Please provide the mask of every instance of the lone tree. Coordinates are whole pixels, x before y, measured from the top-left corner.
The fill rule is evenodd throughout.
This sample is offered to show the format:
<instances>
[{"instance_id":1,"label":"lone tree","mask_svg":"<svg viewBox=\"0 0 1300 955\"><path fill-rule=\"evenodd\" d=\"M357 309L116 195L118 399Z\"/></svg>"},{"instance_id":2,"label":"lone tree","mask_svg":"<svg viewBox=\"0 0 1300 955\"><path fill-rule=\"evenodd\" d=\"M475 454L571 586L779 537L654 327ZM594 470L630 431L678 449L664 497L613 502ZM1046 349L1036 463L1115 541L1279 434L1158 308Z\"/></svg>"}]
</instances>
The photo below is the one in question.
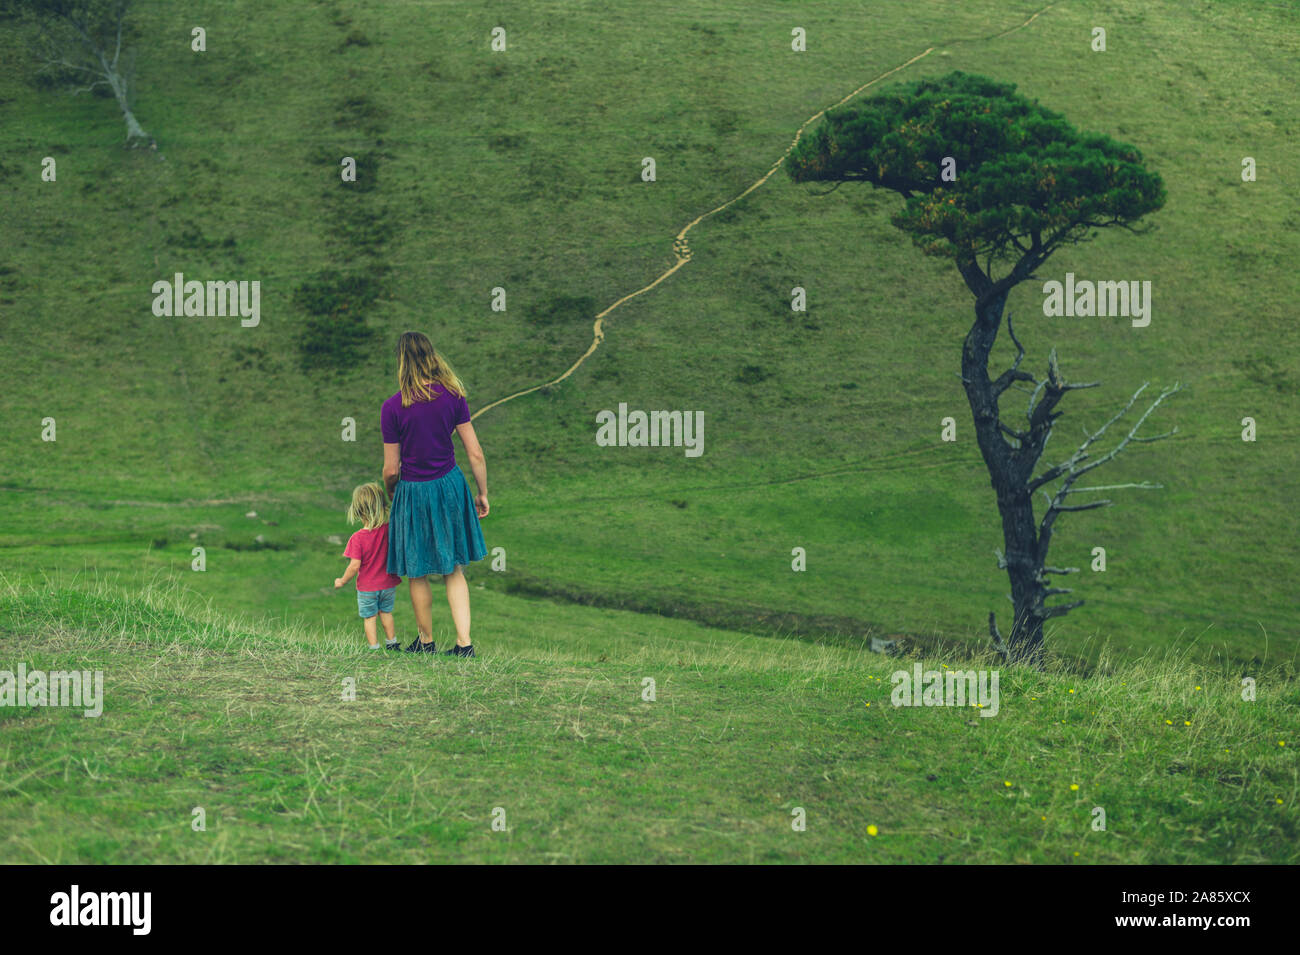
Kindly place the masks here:
<instances>
[{"instance_id":1,"label":"lone tree","mask_svg":"<svg viewBox=\"0 0 1300 955\"><path fill-rule=\"evenodd\" d=\"M0 11L30 23L37 37L37 53L43 72L74 87L75 94L107 86L121 108L127 128L127 145L136 146L152 141L132 112L133 49L123 47L132 37L130 18L130 0L0 0Z\"/></svg>"},{"instance_id":2,"label":"lone tree","mask_svg":"<svg viewBox=\"0 0 1300 955\"><path fill-rule=\"evenodd\" d=\"M1016 93L1015 86L956 71L940 79L901 84L861 102L829 111L815 131L792 149L787 167L793 181L862 181L900 193L906 203L890 220L928 255L951 257L975 300L975 318L963 345L961 376L973 415L976 440L990 475L1002 521L1005 553L997 555L1010 580L1015 621L1005 642L990 611L989 631L999 652L1009 661L1042 664L1044 622L1080 606L1084 601L1048 606L1047 598L1072 591L1051 585L1049 577L1078 571L1046 564L1054 526L1060 514L1109 506L1109 499L1067 504L1072 495L1124 487L1151 488L1159 485L1074 486L1080 478L1112 459L1132 442L1154 441L1176 432L1140 438L1138 430L1159 404L1180 387L1165 388L1112 450L1094 458L1093 445L1132 408L1147 386L1143 385L1123 408L1062 461L1033 476L1060 413L1055 408L1067 392L1099 384L1066 382L1052 349L1041 381L1019 367L1025 354L1007 314L1008 335L1018 351L1011 367L992 379L987 368L1011 288L1028 279L1059 248L1095 237L1099 228L1113 226L1139 233L1138 219L1162 206L1166 195L1159 175L1146 169L1138 149L1105 136L1080 134L1065 118ZM1012 388L1029 393L1025 425L1015 428L1002 420L999 401ZM1034 513L1034 491L1042 491L1047 505L1040 519ZM948 157L955 161L956 178L941 175ZM1043 489L1060 480L1052 495Z\"/></svg>"}]
</instances>

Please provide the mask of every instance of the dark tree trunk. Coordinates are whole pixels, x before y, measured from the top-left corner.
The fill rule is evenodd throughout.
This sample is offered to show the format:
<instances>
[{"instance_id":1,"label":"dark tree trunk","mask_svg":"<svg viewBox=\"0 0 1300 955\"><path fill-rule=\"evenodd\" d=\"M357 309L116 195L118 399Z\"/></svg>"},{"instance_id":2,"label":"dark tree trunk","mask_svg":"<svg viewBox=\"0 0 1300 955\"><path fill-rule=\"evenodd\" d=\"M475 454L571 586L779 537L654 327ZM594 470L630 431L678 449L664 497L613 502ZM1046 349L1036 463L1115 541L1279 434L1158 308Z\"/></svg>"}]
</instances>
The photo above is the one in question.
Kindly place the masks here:
<instances>
[{"instance_id":1,"label":"dark tree trunk","mask_svg":"<svg viewBox=\"0 0 1300 955\"><path fill-rule=\"evenodd\" d=\"M988 360L1001 325L1006 296L1002 292L976 305L976 318L964 342L962 361L962 378L973 416L977 442L990 476L1002 521L1005 551L1004 562L1009 576L1015 619L1007 641L1007 655L1013 661L1040 665L1043 648L1043 625L1048 613L1044 604L1048 588L1042 570L1047 554L1040 554L1029 479L1041 448L1022 444L1023 456L1003 438L999 422L998 389L988 374Z\"/></svg>"}]
</instances>

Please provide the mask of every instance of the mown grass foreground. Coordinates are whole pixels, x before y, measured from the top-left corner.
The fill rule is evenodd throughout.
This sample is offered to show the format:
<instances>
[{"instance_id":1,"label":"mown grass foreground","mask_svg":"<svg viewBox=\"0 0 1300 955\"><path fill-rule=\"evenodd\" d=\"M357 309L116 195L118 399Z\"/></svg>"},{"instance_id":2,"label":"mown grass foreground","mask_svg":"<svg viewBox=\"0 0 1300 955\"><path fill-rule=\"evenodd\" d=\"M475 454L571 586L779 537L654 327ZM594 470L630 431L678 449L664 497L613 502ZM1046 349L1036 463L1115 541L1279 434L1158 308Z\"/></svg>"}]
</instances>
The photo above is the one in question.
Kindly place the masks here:
<instances>
[{"instance_id":1,"label":"mown grass foreground","mask_svg":"<svg viewBox=\"0 0 1300 955\"><path fill-rule=\"evenodd\" d=\"M40 587L6 581L0 585L0 668L103 670L105 710L95 719L70 709L0 707L0 863L535 862L1293 863L1299 860L1296 679L1279 671L1256 672L1257 699L1242 700L1242 676L1171 655L1099 666L1089 675L1002 669L999 715L984 719L974 707L894 708L890 674L913 663L847 648L733 634L684 621L528 600L485 590L477 599L494 632L478 633L479 660L459 661L365 651L353 629L272 628L222 616L169 584L120 591L109 582L64 579ZM804 832L792 827L799 808L807 815ZM1106 830L1093 829L1098 807L1105 812ZM654 679L654 702L643 699L647 679ZM195 808L204 812L205 830L194 829ZM355 681L355 701L343 700L348 680Z\"/></svg>"}]
</instances>

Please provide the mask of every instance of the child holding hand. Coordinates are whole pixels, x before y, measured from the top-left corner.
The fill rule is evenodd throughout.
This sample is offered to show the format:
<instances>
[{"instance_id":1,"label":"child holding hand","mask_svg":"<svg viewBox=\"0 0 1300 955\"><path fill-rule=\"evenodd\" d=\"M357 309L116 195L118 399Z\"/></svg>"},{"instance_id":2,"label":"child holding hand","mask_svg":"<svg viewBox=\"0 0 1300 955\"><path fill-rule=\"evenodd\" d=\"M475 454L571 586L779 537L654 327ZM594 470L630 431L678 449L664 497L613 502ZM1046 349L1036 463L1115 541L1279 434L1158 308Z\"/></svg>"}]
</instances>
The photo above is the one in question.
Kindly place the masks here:
<instances>
[{"instance_id":1,"label":"child holding hand","mask_svg":"<svg viewBox=\"0 0 1300 955\"><path fill-rule=\"evenodd\" d=\"M402 578L387 572L388 533L388 511L387 496L381 484L373 482L355 487L347 514L349 524L361 523L362 527L349 538L342 556L351 559L344 573L334 581L335 590L340 589L355 576L357 581L358 614L362 618L369 649L378 650L376 618L382 623L387 638L386 649L400 650L401 646L395 638L393 612L395 588Z\"/></svg>"}]
</instances>

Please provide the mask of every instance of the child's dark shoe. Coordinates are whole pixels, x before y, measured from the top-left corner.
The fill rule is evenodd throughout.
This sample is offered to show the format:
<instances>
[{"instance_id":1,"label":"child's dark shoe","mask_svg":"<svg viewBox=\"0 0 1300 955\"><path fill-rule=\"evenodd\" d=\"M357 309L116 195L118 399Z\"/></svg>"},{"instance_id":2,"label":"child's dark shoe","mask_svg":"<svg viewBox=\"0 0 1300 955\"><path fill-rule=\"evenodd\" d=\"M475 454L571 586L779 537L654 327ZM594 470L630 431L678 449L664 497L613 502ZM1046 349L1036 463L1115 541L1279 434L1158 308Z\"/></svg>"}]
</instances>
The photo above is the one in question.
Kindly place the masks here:
<instances>
[{"instance_id":1,"label":"child's dark shoe","mask_svg":"<svg viewBox=\"0 0 1300 955\"><path fill-rule=\"evenodd\" d=\"M466 658L475 658L475 653L473 644L464 646L456 645L449 650L444 651L442 655L452 656Z\"/></svg>"},{"instance_id":2,"label":"child's dark shoe","mask_svg":"<svg viewBox=\"0 0 1300 955\"><path fill-rule=\"evenodd\" d=\"M385 643L385 649L395 651L402 651L402 647L399 641L394 639Z\"/></svg>"}]
</instances>

